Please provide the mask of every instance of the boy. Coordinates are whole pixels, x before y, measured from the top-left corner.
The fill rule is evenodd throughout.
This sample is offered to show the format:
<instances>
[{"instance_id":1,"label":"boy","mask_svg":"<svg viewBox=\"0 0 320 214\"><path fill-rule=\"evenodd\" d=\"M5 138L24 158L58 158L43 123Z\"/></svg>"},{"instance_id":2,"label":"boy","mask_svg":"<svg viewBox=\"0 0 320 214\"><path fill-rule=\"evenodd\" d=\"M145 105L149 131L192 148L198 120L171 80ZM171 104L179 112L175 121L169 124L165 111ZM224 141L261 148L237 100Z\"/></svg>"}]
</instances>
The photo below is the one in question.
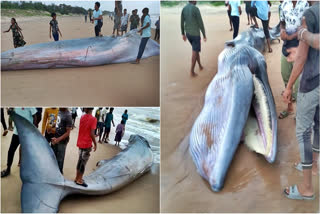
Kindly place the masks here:
<instances>
[{"instance_id":1,"label":"boy","mask_svg":"<svg viewBox=\"0 0 320 214\"><path fill-rule=\"evenodd\" d=\"M100 6L100 3L98 2L96 2L94 8L95 10L93 12L93 17L92 22L94 22L95 28L95 35L96 37L101 36L102 36L101 31L102 26L103 24L102 19L103 21L102 14L102 13L100 9L99 10Z\"/></svg>"},{"instance_id":2,"label":"boy","mask_svg":"<svg viewBox=\"0 0 320 214\"><path fill-rule=\"evenodd\" d=\"M114 128L115 126L113 119L113 112L114 108L112 108L114 107L110 108L109 113L107 113L105 120L105 131L103 139L103 140L106 144L108 140L109 142L109 134L111 130L111 121L113 125Z\"/></svg>"},{"instance_id":3,"label":"boy","mask_svg":"<svg viewBox=\"0 0 320 214\"><path fill-rule=\"evenodd\" d=\"M51 40L52 36L51 38L51 33L52 31L52 35L54 39L54 41L59 41L59 33L62 38L62 34L58 26L58 23L56 19L56 13L53 12L51 15L52 19L49 24L50 25L49 32L49 36Z\"/></svg>"},{"instance_id":4,"label":"boy","mask_svg":"<svg viewBox=\"0 0 320 214\"><path fill-rule=\"evenodd\" d=\"M79 149L79 157L77 165L77 169L75 181L76 184L85 187L89 186L82 180L85 169L85 166L90 156L90 153L92 149L92 142L93 144L93 150L95 153L97 145L95 138L95 132L97 121L98 120L94 117L92 115L93 108L86 108L85 111L86 114L81 117L80 121L78 138L77 142L77 146Z\"/></svg>"}]
</instances>

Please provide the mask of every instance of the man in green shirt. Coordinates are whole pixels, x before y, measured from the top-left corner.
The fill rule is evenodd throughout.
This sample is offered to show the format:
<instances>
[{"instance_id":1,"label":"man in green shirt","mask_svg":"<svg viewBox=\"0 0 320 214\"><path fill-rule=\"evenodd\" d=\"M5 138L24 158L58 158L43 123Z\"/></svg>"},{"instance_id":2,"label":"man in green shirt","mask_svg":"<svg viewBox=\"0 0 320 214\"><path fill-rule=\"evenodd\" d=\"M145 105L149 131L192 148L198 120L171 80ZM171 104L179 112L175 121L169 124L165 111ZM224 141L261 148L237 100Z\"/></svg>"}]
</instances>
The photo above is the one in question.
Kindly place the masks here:
<instances>
[{"instance_id":1,"label":"man in green shirt","mask_svg":"<svg viewBox=\"0 0 320 214\"><path fill-rule=\"evenodd\" d=\"M197 61L200 69L201 71L203 68L200 61L200 56L199 52L201 51L201 44L200 29L202 33L204 41L206 42L206 36L204 27L201 15L199 8L195 6L197 2L195 1L189 1L189 2L183 9L181 15L181 28L182 36L184 41L188 40L192 46L192 51L191 72L191 76L193 76L194 77L198 75L194 72L195 65Z\"/></svg>"}]
</instances>

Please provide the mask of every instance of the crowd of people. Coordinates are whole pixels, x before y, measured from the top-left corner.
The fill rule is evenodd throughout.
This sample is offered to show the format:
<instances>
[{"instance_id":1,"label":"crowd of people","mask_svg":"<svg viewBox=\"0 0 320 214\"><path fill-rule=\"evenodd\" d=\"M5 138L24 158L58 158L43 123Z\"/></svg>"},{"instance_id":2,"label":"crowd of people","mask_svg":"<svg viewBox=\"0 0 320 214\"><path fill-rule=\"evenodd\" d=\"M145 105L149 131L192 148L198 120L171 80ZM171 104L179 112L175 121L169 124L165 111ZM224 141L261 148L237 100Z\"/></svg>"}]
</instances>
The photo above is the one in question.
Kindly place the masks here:
<instances>
[{"instance_id":1,"label":"crowd of people","mask_svg":"<svg viewBox=\"0 0 320 214\"><path fill-rule=\"evenodd\" d=\"M127 9L122 9L122 1L115 1L114 14L109 16L113 21L114 19L114 24L112 36L122 36L127 32L129 21L130 23L130 30L137 29L141 26L138 32L142 37L139 48L137 57L133 64L139 64L148 40L151 36L151 19L149 13L149 9L145 7L142 11L143 15L142 14L141 19L138 14L138 9L132 10L132 14L130 16L127 12ZM86 23L88 14L90 22L94 24L94 28L95 36L98 37L104 36L101 31L103 24L103 14L100 8L101 5L100 2L95 2L93 13L90 9L85 15L85 21ZM22 28L18 24L15 18L11 18L11 24L8 30L3 32L5 33L10 31L12 31L13 37L14 48L23 47L26 43L24 37L22 33ZM52 19L49 23L49 38L55 41L59 41L59 37L62 37L62 34L58 24L57 18L57 14L53 12L51 15ZM160 16L156 23L156 31L154 40L160 41Z\"/></svg>"},{"instance_id":2,"label":"crowd of people","mask_svg":"<svg viewBox=\"0 0 320 214\"><path fill-rule=\"evenodd\" d=\"M282 93L283 99L288 108L280 113L279 119L284 119L289 115L294 113L293 102L297 101L296 114L296 136L300 151L300 161L294 164L295 168L303 172L303 181L301 184L288 187L284 190L284 194L291 199L304 199L302 200L314 199L314 192L312 184L312 175L318 175L319 147L319 93L320 95L319 80L319 13L320 9L318 1L297 0L297 1L289 0L280 1L279 9L280 29L280 37L283 42L281 54L280 58L281 64L280 70L284 84L285 89ZM192 46L191 76L196 76L194 68L197 61L201 70L203 68L200 62L200 57L201 43L200 30L206 42L206 36L204 27L199 8L196 7L196 1L190 1L183 9L181 15L181 30L184 42L187 38ZM269 52L273 52L270 46L269 23L271 15L270 10L271 2L262 0L260 1L245 1L247 15L248 21L248 25L254 23L252 27L259 27L256 18L261 20ZM241 6L239 0L225 1L228 8L228 15L230 18L231 31L234 30L233 38L237 38L239 27L239 18L241 14ZM313 143L311 136L313 132Z\"/></svg>"},{"instance_id":3,"label":"crowd of people","mask_svg":"<svg viewBox=\"0 0 320 214\"><path fill-rule=\"evenodd\" d=\"M75 127L75 121L77 117L78 108L45 108L42 120L42 108L33 108L8 108L9 122L14 128L9 130L13 132L7 158L7 168L1 172L1 177L6 177L10 174L15 152L20 144L18 133L16 126L12 125L11 113L14 111L17 114L23 117L33 124L38 128L39 123L42 121L41 133L50 145L55 156L61 173L63 174L63 169L66 149L70 138L70 133ZM98 143L110 143L109 135L111 130L112 124L115 128L115 124L113 118L113 107L109 108L107 107L103 108L98 108L95 113L95 116L92 115L94 108L81 108L82 115L80 119L78 136L77 141L77 146L79 149L79 156L76 168L76 172L75 183L82 186L87 187L87 185L82 178L84 173L86 164L90 156L91 151L96 151L97 147L97 143L96 138L99 138ZM123 136L124 136L126 123L129 118L127 109L122 115L121 121L117 126L115 130L115 139L114 137L115 146L119 146ZM5 137L8 133L9 129L7 127L4 115L4 109L1 107L1 122L4 130L3 135ZM20 166L21 148L19 151L19 162L18 166Z\"/></svg>"}]
</instances>

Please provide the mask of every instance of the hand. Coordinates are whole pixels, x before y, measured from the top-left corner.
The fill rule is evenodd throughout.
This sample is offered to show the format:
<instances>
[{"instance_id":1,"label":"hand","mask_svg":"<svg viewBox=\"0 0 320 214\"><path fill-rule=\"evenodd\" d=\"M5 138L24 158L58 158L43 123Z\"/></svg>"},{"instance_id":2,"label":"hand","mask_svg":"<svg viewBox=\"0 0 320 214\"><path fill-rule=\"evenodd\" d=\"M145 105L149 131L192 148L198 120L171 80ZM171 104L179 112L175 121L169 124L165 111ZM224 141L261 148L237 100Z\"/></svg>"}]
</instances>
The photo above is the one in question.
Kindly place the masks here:
<instances>
[{"instance_id":1,"label":"hand","mask_svg":"<svg viewBox=\"0 0 320 214\"><path fill-rule=\"evenodd\" d=\"M96 150L96 146L97 148L96 144L93 144L93 152L97 151Z\"/></svg>"},{"instance_id":2,"label":"hand","mask_svg":"<svg viewBox=\"0 0 320 214\"><path fill-rule=\"evenodd\" d=\"M58 138L53 137L51 140L51 143L54 145L59 143L59 142Z\"/></svg>"},{"instance_id":3,"label":"hand","mask_svg":"<svg viewBox=\"0 0 320 214\"><path fill-rule=\"evenodd\" d=\"M282 40L288 40L288 36L285 30L281 30L280 37Z\"/></svg>"},{"instance_id":4,"label":"hand","mask_svg":"<svg viewBox=\"0 0 320 214\"><path fill-rule=\"evenodd\" d=\"M138 30L138 33L141 33L142 31L142 29Z\"/></svg>"},{"instance_id":5,"label":"hand","mask_svg":"<svg viewBox=\"0 0 320 214\"><path fill-rule=\"evenodd\" d=\"M182 35L183 42L184 41L186 41L187 37L186 39L186 35Z\"/></svg>"},{"instance_id":6,"label":"hand","mask_svg":"<svg viewBox=\"0 0 320 214\"><path fill-rule=\"evenodd\" d=\"M205 36L203 40L204 40L205 43L207 40L207 38Z\"/></svg>"},{"instance_id":7,"label":"hand","mask_svg":"<svg viewBox=\"0 0 320 214\"><path fill-rule=\"evenodd\" d=\"M295 47L293 47L288 49L287 48L287 52L290 54L287 56L287 60L288 62L292 62L296 61L297 55L297 49L299 48Z\"/></svg>"},{"instance_id":8,"label":"hand","mask_svg":"<svg viewBox=\"0 0 320 214\"><path fill-rule=\"evenodd\" d=\"M282 97L283 95L283 101L286 103L291 103L292 91L292 89L287 87L283 93Z\"/></svg>"}]
</instances>

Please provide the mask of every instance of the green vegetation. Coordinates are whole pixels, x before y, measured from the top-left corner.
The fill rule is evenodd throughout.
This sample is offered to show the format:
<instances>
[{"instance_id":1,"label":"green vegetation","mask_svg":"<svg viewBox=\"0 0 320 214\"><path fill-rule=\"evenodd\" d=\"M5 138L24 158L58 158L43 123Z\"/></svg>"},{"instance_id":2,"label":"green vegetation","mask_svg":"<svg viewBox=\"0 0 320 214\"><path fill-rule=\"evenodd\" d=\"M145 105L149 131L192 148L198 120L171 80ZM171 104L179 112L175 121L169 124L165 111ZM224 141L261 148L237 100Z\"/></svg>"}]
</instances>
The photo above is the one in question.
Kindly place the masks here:
<instances>
[{"instance_id":1,"label":"green vegetation","mask_svg":"<svg viewBox=\"0 0 320 214\"><path fill-rule=\"evenodd\" d=\"M22 13L27 16L39 15L39 13L46 12L50 14L53 12L63 14L61 15L76 14L86 14L87 10L81 7L76 7L64 4L54 5L56 4L46 5L40 2L24 2L26 1L16 2L2 1L1 3L1 7L2 15L4 15L4 10L10 17L10 11L17 11L18 13Z\"/></svg>"},{"instance_id":2,"label":"green vegetation","mask_svg":"<svg viewBox=\"0 0 320 214\"><path fill-rule=\"evenodd\" d=\"M45 11L28 10L16 9L2 9L1 11L1 15L4 17L20 17L37 16L50 16L51 14L49 12Z\"/></svg>"}]
</instances>

